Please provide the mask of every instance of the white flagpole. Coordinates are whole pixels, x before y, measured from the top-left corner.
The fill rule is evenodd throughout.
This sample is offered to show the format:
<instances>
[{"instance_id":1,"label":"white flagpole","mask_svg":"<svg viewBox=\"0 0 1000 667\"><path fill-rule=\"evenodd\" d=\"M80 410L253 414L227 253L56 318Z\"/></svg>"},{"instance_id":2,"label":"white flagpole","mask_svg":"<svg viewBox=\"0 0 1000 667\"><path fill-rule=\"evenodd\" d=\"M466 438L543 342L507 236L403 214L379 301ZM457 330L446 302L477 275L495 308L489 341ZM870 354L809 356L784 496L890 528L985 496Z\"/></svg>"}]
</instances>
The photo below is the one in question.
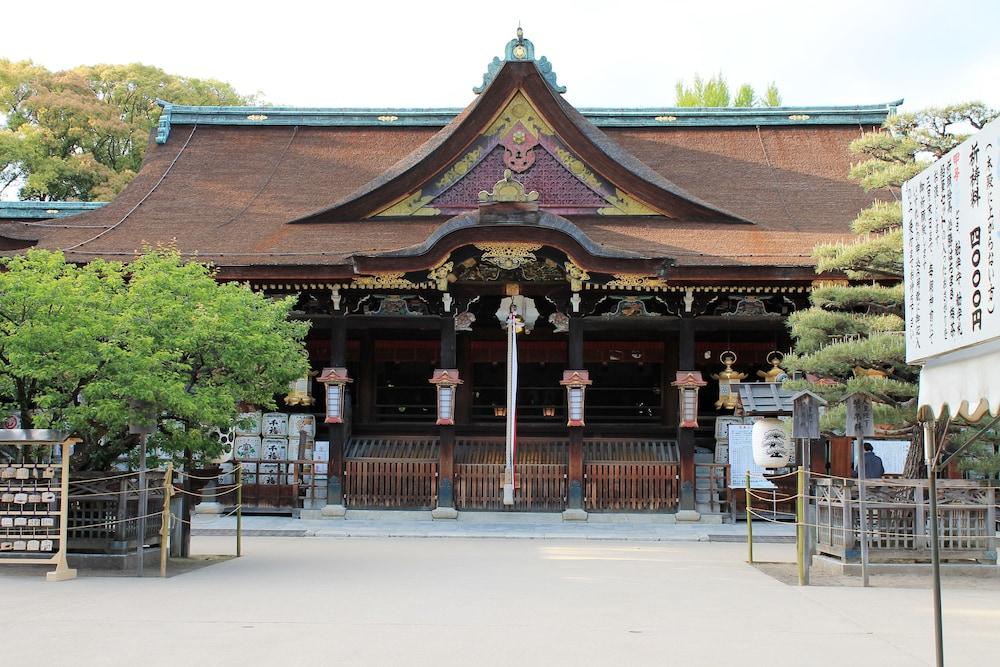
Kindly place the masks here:
<instances>
[{"instance_id":1,"label":"white flagpole","mask_svg":"<svg viewBox=\"0 0 1000 667\"><path fill-rule=\"evenodd\" d=\"M514 467L516 428L516 398L517 376L516 331L516 306L512 304L510 308L507 331L507 399L506 422L506 444L503 495L503 505L508 506L514 506Z\"/></svg>"}]
</instances>

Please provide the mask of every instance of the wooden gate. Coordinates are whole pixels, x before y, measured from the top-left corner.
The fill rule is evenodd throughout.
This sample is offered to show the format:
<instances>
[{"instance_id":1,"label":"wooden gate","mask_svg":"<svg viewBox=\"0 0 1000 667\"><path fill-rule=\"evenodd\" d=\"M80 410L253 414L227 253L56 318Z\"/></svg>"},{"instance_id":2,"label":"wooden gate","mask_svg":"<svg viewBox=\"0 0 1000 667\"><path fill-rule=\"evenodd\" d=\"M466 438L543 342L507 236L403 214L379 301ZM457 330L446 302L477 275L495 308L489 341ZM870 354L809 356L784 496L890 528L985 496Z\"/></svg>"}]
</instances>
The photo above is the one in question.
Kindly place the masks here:
<instances>
[{"instance_id":1,"label":"wooden gate","mask_svg":"<svg viewBox=\"0 0 1000 667\"><path fill-rule=\"evenodd\" d=\"M513 511L563 511L566 505L568 467L566 443L552 440L521 441L518 447ZM493 439L473 440L462 440L457 443L455 473L455 496L456 510L504 510L502 493L505 452L504 442Z\"/></svg>"},{"instance_id":2,"label":"wooden gate","mask_svg":"<svg viewBox=\"0 0 1000 667\"><path fill-rule=\"evenodd\" d=\"M345 507L357 509L433 509L437 504L438 474L438 445L436 439L426 438L352 438L346 450L343 485Z\"/></svg>"},{"instance_id":3,"label":"wooden gate","mask_svg":"<svg viewBox=\"0 0 1000 667\"><path fill-rule=\"evenodd\" d=\"M594 440L585 442L584 488L584 508L588 511L673 511L677 508L680 492L680 472L679 453L674 441L642 440Z\"/></svg>"}]
</instances>

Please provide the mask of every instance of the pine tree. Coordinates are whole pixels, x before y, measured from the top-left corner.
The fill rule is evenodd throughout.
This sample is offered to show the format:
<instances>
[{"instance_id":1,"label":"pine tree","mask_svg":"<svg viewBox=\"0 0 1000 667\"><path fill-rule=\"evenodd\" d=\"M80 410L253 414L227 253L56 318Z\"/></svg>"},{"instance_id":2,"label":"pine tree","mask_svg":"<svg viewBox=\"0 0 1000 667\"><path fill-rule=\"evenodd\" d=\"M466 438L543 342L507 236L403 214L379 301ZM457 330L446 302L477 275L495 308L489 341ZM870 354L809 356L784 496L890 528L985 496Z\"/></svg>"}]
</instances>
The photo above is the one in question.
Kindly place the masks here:
<instances>
[{"instance_id":1,"label":"pine tree","mask_svg":"<svg viewBox=\"0 0 1000 667\"><path fill-rule=\"evenodd\" d=\"M879 435L917 439L916 403L919 368L905 364L902 217L899 196L901 185L966 138L966 132L978 130L999 114L980 103L974 102L890 116L881 131L870 133L852 142L850 150L862 159L851 167L849 176L867 191L880 191L887 195L860 213L851 226L857 237L852 242L820 245L813 250L817 273L845 276L817 286L810 296L811 307L793 314L788 320L796 352L783 360L787 369L804 376L786 383L787 389L809 389L824 396L833 405L822 418L824 431L843 431L844 407L836 402L852 391L865 391L875 398L875 422ZM911 445L905 476L919 477L922 449Z\"/></svg>"}]
</instances>

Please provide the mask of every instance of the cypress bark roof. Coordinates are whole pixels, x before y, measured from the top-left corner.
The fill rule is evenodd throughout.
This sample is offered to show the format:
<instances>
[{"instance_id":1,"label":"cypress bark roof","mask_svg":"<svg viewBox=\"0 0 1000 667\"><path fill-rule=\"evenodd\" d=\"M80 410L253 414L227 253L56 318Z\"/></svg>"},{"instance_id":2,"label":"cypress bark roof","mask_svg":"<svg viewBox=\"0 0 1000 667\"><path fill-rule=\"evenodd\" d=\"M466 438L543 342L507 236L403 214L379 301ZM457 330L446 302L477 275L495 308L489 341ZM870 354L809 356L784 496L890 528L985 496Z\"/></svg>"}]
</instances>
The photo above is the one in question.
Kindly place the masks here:
<instances>
[{"instance_id":1,"label":"cypress bark roof","mask_svg":"<svg viewBox=\"0 0 1000 667\"><path fill-rule=\"evenodd\" d=\"M473 139L472 118L497 113L490 90L505 101L516 86L526 87L549 120L559 114L573 125L556 129L584 137L567 138L571 145L590 143L589 163L644 189L635 193L655 207L676 197L675 216L631 216L567 215L593 242L624 251L675 260L677 267L786 267L808 269L813 245L849 238L851 220L876 197L846 179L851 159L847 145L864 132L873 131L889 110L839 114L827 107L812 110L817 117L840 118L844 124L801 122L752 125L722 122L747 112L715 112L716 126L659 124L639 123L606 124L599 129L557 94L543 101L529 63L506 63L519 77L505 83L502 70L487 90L442 130L429 124L312 123L322 112L307 109L292 124L207 121L217 112L173 111L164 144L151 136L142 170L120 196L103 208L60 220L51 228L31 227L40 247L64 249L70 259L81 261L100 256L124 260L147 244L170 243L224 268L257 267L261 273L345 277L352 274L351 255L389 252L420 244L446 220L432 217L362 219L373 212L372 196L407 173L416 174L403 185L413 186L449 163L444 159L429 163L451 141L453 155ZM25 238L20 222L0 222L0 237ZM291 224L311 215L316 222L340 205L336 224ZM628 110L617 110L617 118L630 118ZM389 193L394 197L407 190L400 186Z\"/></svg>"}]
</instances>

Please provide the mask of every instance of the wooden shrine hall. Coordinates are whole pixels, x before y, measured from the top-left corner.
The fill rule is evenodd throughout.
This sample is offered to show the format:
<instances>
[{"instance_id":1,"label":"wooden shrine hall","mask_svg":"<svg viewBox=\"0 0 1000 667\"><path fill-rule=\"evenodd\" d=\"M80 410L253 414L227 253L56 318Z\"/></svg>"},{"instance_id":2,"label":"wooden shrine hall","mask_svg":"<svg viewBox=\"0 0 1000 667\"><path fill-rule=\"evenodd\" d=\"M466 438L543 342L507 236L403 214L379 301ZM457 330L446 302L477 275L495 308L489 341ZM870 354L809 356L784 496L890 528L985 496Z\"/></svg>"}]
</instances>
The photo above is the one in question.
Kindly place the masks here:
<instances>
[{"instance_id":1,"label":"wooden shrine hall","mask_svg":"<svg viewBox=\"0 0 1000 667\"><path fill-rule=\"evenodd\" d=\"M727 465L717 443L714 420L735 407L712 376L726 371L754 382L790 344L785 317L806 304L816 277L810 255L815 244L850 238L849 223L873 198L847 179L850 141L878 129L895 105L841 107L578 109L569 104L550 64L520 32L489 66L465 109L318 109L178 106L166 103L139 174L116 200L101 208L58 219L58 227L0 219L0 235L12 244L62 249L70 260L128 259L145 244L173 243L184 253L218 266L220 280L243 281L270 295L299 295L296 316L313 322L307 342L314 372L343 391L337 422L308 437L307 448L270 462L283 470L269 495L263 466L245 496L259 505L342 514L344 509L386 507L436 510L439 517L463 510L501 509L506 411L506 313L514 303L525 327L518 338L517 469L514 509L569 512L660 511L689 520L724 510ZM325 418L321 403L289 400L284 412ZM330 445L321 467L314 460L324 436ZM324 386L313 376L311 395L324 396ZM577 407L566 399L576 389L583 402Z\"/></svg>"}]
</instances>

